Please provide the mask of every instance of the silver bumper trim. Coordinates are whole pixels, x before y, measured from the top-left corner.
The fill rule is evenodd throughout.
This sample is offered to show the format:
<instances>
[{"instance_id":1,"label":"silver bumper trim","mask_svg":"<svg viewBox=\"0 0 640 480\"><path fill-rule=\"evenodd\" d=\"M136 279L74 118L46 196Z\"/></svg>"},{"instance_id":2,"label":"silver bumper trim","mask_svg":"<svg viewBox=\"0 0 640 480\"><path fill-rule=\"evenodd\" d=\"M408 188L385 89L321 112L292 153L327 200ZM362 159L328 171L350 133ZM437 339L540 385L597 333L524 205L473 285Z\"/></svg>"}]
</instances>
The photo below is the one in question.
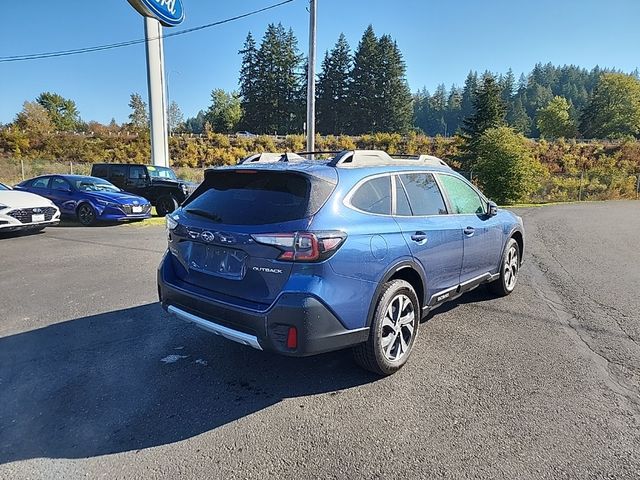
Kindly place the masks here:
<instances>
[{"instance_id":1,"label":"silver bumper trim","mask_svg":"<svg viewBox=\"0 0 640 480\"><path fill-rule=\"evenodd\" d=\"M174 306L168 306L168 311L183 321L190 322L203 329L232 341L255 348L255 349L262 350L262 348L259 343L257 337L249 334L228 328L182 310Z\"/></svg>"}]
</instances>

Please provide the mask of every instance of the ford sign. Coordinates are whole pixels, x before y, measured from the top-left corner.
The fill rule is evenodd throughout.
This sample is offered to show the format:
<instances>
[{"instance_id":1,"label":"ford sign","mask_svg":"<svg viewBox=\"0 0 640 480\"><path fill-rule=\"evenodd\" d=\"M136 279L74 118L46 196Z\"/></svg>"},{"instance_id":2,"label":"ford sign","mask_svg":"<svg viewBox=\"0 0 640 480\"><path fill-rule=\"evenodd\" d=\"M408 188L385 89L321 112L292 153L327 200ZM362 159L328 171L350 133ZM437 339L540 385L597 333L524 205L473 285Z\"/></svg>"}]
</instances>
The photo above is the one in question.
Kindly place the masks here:
<instances>
[{"instance_id":1,"label":"ford sign","mask_svg":"<svg viewBox=\"0 0 640 480\"><path fill-rule=\"evenodd\" d=\"M172 27L178 25L184 20L184 11L182 3L182 0L127 0L141 15L156 18L163 26Z\"/></svg>"}]
</instances>

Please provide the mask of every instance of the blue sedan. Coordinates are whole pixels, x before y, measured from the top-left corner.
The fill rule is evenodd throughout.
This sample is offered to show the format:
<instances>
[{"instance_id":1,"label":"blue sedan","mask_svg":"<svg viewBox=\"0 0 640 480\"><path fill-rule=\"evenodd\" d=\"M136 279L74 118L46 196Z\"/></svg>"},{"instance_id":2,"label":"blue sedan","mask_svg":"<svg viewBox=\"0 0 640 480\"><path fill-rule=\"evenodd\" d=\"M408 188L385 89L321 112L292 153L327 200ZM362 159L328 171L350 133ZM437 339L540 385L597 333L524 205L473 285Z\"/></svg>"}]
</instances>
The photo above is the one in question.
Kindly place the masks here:
<instances>
[{"instance_id":1,"label":"blue sedan","mask_svg":"<svg viewBox=\"0 0 640 480\"><path fill-rule=\"evenodd\" d=\"M98 221L119 221L147 219L151 217L151 204L147 199L124 192L109 182L97 177L74 175L46 175L23 181L15 189L31 192L49 199L59 207L61 214L75 217L82 225L91 225Z\"/></svg>"}]
</instances>

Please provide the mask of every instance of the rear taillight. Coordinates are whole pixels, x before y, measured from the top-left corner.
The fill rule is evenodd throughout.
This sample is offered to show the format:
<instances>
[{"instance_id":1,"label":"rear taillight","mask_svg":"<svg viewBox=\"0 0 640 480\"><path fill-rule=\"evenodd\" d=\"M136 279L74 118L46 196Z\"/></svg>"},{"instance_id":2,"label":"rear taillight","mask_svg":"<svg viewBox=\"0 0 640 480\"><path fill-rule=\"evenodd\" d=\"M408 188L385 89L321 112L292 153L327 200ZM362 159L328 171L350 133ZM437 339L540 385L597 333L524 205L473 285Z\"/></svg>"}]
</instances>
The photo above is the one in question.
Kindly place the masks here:
<instances>
[{"instance_id":1,"label":"rear taillight","mask_svg":"<svg viewBox=\"0 0 640 480\"><path fill-rule=\"evenodd\" d=\"M274 233L260 234L252 235L252 238L257 242L262 244L269 245L279 248L282 252L278 259L282 261L307 262L312 262L325 260L335 253L342 244L346 238L346 233L338 231L325 231L323 232L312 232Z\"/></svg>"}]
</instances>

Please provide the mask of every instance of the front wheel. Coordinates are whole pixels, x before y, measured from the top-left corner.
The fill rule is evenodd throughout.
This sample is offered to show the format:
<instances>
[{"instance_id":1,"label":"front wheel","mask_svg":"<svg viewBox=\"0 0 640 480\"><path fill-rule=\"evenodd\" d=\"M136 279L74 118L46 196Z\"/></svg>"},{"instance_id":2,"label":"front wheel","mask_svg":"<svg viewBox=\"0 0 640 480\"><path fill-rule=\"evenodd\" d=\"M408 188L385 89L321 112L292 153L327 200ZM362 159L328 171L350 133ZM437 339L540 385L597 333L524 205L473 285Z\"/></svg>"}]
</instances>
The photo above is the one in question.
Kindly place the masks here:
<instances>
[{"instance_id":1,"label":"front wheel","mask_svg":"<svg viewBox=\"0 0 640 480\"><path fill-rule=\"evenodd\" d=\"M516 285L520 266L520 250L516 239L510 238L506 246L500 265L500 278L497 280L490 283L489 288L494 295L503 296L509 295L514 289Z\"/></svg>"},{"instance_id":2,"label":"front wheel","mask_svg":"<svg viewBox=\"0 0 640 480\"><path fill-rule=\"evenodd\" d=\"M78 207L77 214L78 221L84 226L90 226L94 224L96 220L96 215L94 210L91 205L87 204L88 203L83 203Z\"/></svg>"},{"instance_id":3,"label":"front wheel","mask_svg":"<svg viewBox=\"0 0 640 480\"><path fill-rule=\"evenodd\" d=\"M177 200L171 196L165 196L161 197L157 200L156 209L158 215L163 217L177 209L179 205Z\"/></svg>"},{"instance_id":4,"label":"front wheel","mask_svg":"<svg viewBox=\"0 0 640 480\"><path fill-rule=\"evenodd\" d=\"M393 280L385 284L379 297L371 327L368 341L355 347L353 351L355 360L362 367L380 375L390 375L399 370L407 361L417 335L420 317L420 308L418 299L412 286L404 280Z\"/></svg>"}]
</instances>

